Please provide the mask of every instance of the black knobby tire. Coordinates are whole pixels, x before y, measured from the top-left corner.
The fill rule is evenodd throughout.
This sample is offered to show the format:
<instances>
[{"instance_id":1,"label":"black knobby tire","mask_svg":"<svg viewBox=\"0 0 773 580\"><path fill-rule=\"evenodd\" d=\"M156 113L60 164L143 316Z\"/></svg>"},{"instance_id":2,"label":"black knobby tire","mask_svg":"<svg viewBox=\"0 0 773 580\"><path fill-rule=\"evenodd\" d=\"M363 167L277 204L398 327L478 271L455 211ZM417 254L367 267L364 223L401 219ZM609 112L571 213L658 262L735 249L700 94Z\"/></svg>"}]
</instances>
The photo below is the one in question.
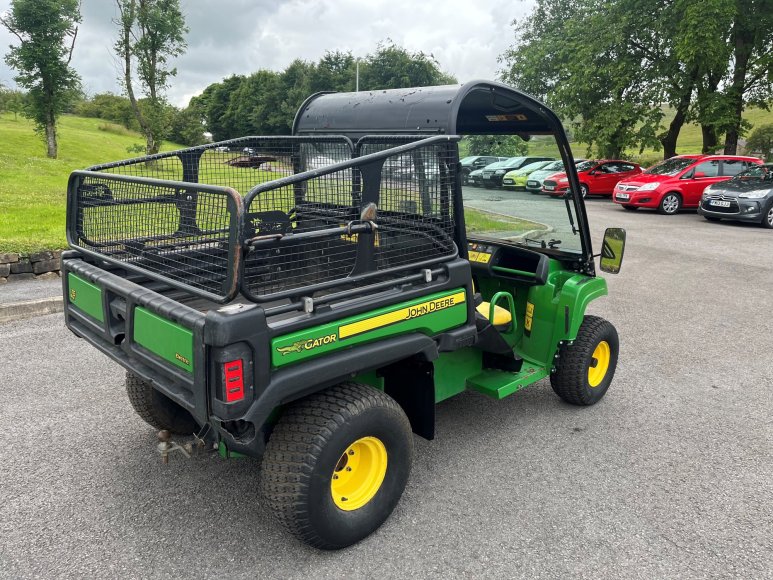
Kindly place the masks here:
<instances>
[{"instance_id":1,"label":"black knobby tire","mask_svg":"<svg viewBox=\"0 0 773 580\"><path fill-rule=\"evenodd\" d=\"M171 433L189 435L199 431L198 425L189 412L154 388L151 384L144 381L127 371L125 381L128 398L135 411L146 423L159 430L167 430Z\"/></svg>"},{"instance_id":2,"label":"black knobby tire","mask_svg":"<svg viewBox=\"0 0 773 580\"><path fill-rule=\"evenodd\" d=\"M550 376L551 386L559 397L570 404L586 406L595 404L604 396L613 378L618 358L619 340L616 328L602 317L585 316L576 338L572 343L562 345L556 370ZM594 359L594 353L603 341L609 346L608 366L600 381L594 386L590 385L589 371L600 363Z\"/></svg>"},{"instance_id":3,"label":"black knobby tire","mask_svg":"<svg viewBox=\"0 0 773 580\"><path fill-rule=\"evenodd\" d=\"M296 537L312 546L323 549L340 549L356 543L376 530L390 515L403 493L410 471L413 453L413 441L410 423L400 406L390 397L374 388L354 383L343 383L292 404L284 413L274 429L266 448L261 471L261 492L269 508L280 522ZM333 496L333 477L340 469L347 452L359 441L374 438L382 442L386 452L386 471L373 496L361 507L348 511L337 506Z\"/></svg>"},{"instance_id":4,"label":"black knobby tire","mask_svg":"<svg viewBox=\"0 0 773 580\"><path fill-rule=\"evenodd\" d=\"M628 205L623 205L622 207L626 210L632 211L636 211L640 208L638 206Z\"/></svg>"},{"instance_id":5,"label":"black knobby tire","mask_svg":"<svg viewBox=\"0 0 773 580\"><path fill-rule=\"evenodd\" d=\"M682 208L682 198L677 192L670 192L665 194L658 205L658 212L665 215L674 215Z\"/></svg>"}]
</instances>

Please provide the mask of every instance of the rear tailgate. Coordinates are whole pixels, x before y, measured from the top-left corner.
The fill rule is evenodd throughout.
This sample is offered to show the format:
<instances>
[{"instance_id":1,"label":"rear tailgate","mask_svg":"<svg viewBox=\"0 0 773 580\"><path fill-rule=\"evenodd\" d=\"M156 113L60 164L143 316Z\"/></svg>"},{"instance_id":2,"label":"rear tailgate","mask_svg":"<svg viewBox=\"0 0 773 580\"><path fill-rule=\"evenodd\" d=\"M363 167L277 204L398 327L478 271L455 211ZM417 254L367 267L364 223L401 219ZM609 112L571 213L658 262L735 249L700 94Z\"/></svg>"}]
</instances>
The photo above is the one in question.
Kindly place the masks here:
<instances>
[{"instance_id":1,"label":"rear tailgate","mask_svg":"<svg viewBox=\"0 0 773 580\"><path fill-rule=\"evenodd\" d=\"M208 409L206 382L206 352L203 338L205 314L84 261L77 252L69 251L63 255L62 268L66 323L71 330L117 362L144 380L151 382L162 392L185 408L202 424L208 420Z\"/></svg>"}]
</instances>

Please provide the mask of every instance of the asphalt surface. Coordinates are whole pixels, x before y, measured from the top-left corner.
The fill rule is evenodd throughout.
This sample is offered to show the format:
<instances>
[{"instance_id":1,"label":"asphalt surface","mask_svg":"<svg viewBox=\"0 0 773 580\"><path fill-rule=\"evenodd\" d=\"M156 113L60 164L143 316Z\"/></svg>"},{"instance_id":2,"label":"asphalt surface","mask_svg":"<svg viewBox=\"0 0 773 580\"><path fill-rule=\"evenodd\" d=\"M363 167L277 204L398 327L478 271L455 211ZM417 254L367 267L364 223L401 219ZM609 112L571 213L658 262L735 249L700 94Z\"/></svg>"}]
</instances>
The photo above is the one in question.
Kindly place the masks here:
<instances>
[{"instance_id":1,"label":"asphalt surface","mask_svg":"<svg viewBox=\"0 0 773 580\"><path fill-rule=\"evenodd\" d=\"M334 553L313 550L288 537L268 516L257 493L258 463L252 460L223 461L212 455L186 460L176 456L164 467L155 451L155 432L133 415L123 391L121 369L64 329L61 314L0 326L0 425L0 577L239 578L767 578L773 577L773 327L773 233L750 225L710 224L693 213L667 217L648 212L626 212L603 199L587 202L597 246L605 226L623 226L629 234L622 274L609 277L610 296L591 304L590 311L614 322L621 337L620 363L609 393L597 406L580 409L561 403L544 380L498 403L470 392L438 406L436 441L416 440L416 457L408 487L392 517L373 535L354 547Z\"/></svg>"}]
</instances>

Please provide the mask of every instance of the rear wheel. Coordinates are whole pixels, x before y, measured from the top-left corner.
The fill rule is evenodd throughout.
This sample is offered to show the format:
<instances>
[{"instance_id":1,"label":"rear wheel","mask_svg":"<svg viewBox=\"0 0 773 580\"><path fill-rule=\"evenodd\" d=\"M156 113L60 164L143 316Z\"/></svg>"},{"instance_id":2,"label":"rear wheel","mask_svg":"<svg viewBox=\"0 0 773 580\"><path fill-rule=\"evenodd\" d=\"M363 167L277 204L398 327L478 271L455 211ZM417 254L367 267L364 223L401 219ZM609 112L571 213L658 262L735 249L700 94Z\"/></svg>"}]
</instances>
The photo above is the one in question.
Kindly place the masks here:
<instances>
[{"instance_id":1,"label":"rear wheel","mask_svg":"<svg viewBox=\"0 0 773 580\"><path fill-rule=\"evenodd\" d=\"M673 192L665 194L658 207L659 214L672 215L678 212L681 207L682 201L679 194Z\"/></svg>"},{"instance_id":2,"label":"rear wheel","mask_svg":"<svg viewBox=\"0 0 773 580\"><path fill-rule=\"evenodd\" d=\"M128 398L135 411L146 423L159 430L167 430L172 433L189 435L198 431L198 425L189 412L154 388L151 384L142 380L137 376L127 372L125 381Z\"/></svg>"},{"instance_id":3,"label":"rear wheel","mask_svg":"<svg viewBox=\"0 0 773 580\"><path fill-rule=\"evenodd\" d=\"M570 404L585 406L592 405L603 398L613 378L618 358L619 341L616 329L611 323L602 318L594 316L585 316L576 338L572 343L562 345L556 370L550 376L551 386L559 397Z\"/></svg>"},{"instance_id":4,"label":"rear wheel","mask_svg":"<svg viewBox=\"0 0 773 580\"><path fill-rule=\"evenodd\" d=\"M269 507L280 522L296 537L313 546L324 549L339 549L356 543L374 531L388 518L402 495L409 476L413 452L413 442L410 423L399 405L390 397L374 388L353 383L344 383L299 401L287 409L275 428L268 443L262 466L261 491Z\"/></svg>"},{"instance_id":5,"label":"rear wheel","mask_svg":"<svg viewBox=\"0 0 773 580\"><path fill-rule=\"evenodd\" d=\"M766 211L764 212L763 219L761 223L762 227L769 229L773 229L773 202L768 207Z\"/></svg>"}]
</instances>

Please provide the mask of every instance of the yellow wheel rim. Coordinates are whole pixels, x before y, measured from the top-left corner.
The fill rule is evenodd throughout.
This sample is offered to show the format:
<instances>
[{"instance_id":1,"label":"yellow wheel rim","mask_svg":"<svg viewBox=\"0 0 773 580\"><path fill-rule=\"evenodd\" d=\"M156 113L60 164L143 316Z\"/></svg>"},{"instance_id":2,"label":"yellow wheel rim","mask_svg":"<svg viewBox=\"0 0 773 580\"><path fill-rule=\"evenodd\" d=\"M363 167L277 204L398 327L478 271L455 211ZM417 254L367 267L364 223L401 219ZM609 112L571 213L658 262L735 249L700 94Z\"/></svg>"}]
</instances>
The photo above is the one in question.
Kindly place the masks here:
<instances>
[{"instance_id":1,"label":"yellow wheel rim","mask_svg":"<svg viewBox=\"0 0 773 580\"><path fill-rule=\"evenodd\" d=\"M333 500L337 507L345 511L351 511L364 507L376 494L382 485L387 469L387 453L386 448L381 440L375 437L368 436L357 440L348 447L342 455L334 469L331 481L331 492Z\"/></svg>"},{"instance_id":2,"label":"yellow wheel rim","mask_svg":"<svg viewBox=\"0 0 773 580\"><path fill-rule=\"evenodd\" d=\"M601 341L594 350L588 372L588 382L591 387L597 387L603 380L607 373L609 367L611 356L611 350L609 344L605 341Z\"/></svg>"}]
</instances>

